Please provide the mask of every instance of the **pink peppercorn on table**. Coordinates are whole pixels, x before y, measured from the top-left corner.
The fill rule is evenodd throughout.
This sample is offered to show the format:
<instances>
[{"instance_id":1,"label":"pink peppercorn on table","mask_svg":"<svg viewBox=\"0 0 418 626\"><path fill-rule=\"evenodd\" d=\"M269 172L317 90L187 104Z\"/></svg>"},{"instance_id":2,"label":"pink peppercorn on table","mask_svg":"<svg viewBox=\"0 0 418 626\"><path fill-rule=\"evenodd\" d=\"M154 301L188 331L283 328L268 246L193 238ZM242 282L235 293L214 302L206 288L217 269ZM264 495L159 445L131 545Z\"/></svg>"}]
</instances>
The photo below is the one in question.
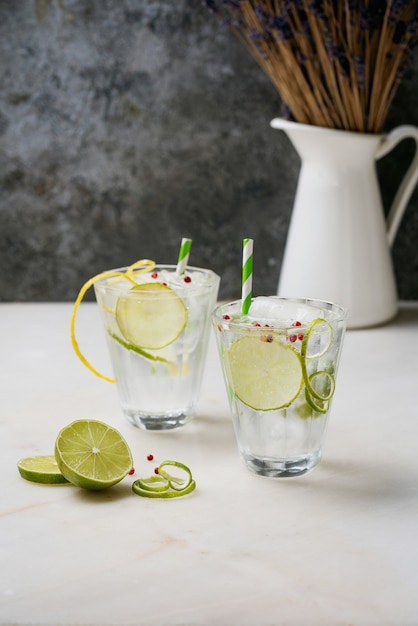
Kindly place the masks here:
<instances>
[{"instance_id":1,"label":"pink peppercorn on table","mask_svg":"<svg viewBox=\"0 0 418 626\"><path fill-rule=\"evenodd\" d=\"M263 479L246 470L238 457L227 399L212 331L201 397L195 422L173 432L144 432L123 421L114 386L95 378L74 356L69 339L70 304L0 304L1 351L0 438L0 625L84 626L223 625L228 626L315 625L398 626L418 623L418 530L418 420L417 397L418 369L418 303L402 304L397 319L382 328L347 332L335 396L321 464L312 473L296 479ZM109 490L91 493L69 485L50 486L31 483L20 478L15 464L22 457L53 453L55 438L61 428L75 419L99 419L120 430L132 449L136 473ZM157 464L166 459L180 460L191 468L198 487L191 495L173 500L148 500L131 493L133 478L150 475ZM79 340L92 363L111 373L95 304L81 305Z\"/></svg>"}]
</instances>

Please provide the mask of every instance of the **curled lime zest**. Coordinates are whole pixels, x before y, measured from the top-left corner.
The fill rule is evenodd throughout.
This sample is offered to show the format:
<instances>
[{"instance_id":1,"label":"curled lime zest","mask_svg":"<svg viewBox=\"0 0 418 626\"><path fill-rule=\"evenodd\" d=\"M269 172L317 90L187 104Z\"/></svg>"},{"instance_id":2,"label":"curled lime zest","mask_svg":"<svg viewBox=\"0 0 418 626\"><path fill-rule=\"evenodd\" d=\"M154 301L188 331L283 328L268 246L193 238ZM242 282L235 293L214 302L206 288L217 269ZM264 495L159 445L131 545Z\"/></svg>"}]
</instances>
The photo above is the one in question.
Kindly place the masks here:
<instances>
[{"instance_id":1,"label":"curled lime zest","mask_svg":"<svg viewBox=\"0 0 418 626\"><path fill-rule=\"evenodd\" d=\"M137 481L135 481L140 488L144 490L159 492L166 492L169 488L169 484L165 477L161 477L158 475L153 475L149 477L137 479Z\"/></svg>"},{"instance_id":2,"label":"curled lime zest","mask_svg":"<svg viewBox=\"0 0 418 626\"><path fill-rule=\"evenodd\" d=\"M330 400L334 394L335 388L335 379L333 375L327 371L323 370L312 373L309 377L307 385L309 389L310 394L319 400L324 401ZM312 383L319 375L329 380L329 390L327 394L322 394L316 390Z\"/></svg>"},{"instance_id":3,"label":"curled lime zest","mask_svg":"<svg viewBox=\"0 0 418 626\"><path fill-rule=\"evenodd\" d=\"M335 379L332 373L325 370L316 371L309 374L307 367L307 361L311 362L320 358L329 350L332 340L332 326L325 319L319 318L312 321L304 337L301 347L301 355L302 373L305 386L305 396L307 404L315 411L321 413L326 413L329 408L329 402L333 396L335 391ZM329 337L325 347L318 353L308 356L309 350L309 342L318 330L318 325L324 325L328 327ZM322 393L315 387L314 383L318 378L322 376L323 382L327 381L328 392Z\"/></svg>"},{"instance_id":4,"label":"curled lime zest","mask_svg":"<svg viewBox=\"0 0 418 626\"><path fill-rule=\"evenodd\" d=\"M94 367L90 363L80 350L76 337L75 328L76 316L80 305L87 291L99 280L105 278L110 278L115 277L114 283L118 282L123 279L126 279L134 285L137 284L133 277L135 273L140 273L150 271L155 267L155 262L145 259L136 262L129 266L125 272L114 270L106 271L96 275L85 282L81 288L75 301L70 321L70 333L72 346L76 354L82 363L93 373L100 378L113 384L117 381L101 373Z\"/></svg>"},{"instance_id":5,"label":"curled lime zest","mask_svg":"<svg viewBox=\"0 0 418 626\"><path fill-rule=\"evenodd\" d=\"M140 478L135 481L132 486L132 490L138 495L145 497L156 498L170 498L179 497L191 493L196 487L196 483L189 468L185 465L177 461L167 460L161 463L158 467L158 473L147 478ZM182 478L178 476L171 474L163 468L167 466L173 466L180 469L186 473L186 478Z\"/></svg>"},{"instance_id":6,"label":"curled lime zest","mask_svg":"<svg viewBox=\"0 0 418 626\"><path fill-rule=\"evenodd\" d=\"M310 395L309 391L305 387L305 396L307 405L313 410L319 413L326 413L329 408L329 400L324 400L324 401L317 399Z\"/></svg>"},{"instance_id":7,"label":"curled lime zest","mask_svg":"<svg viewBox=\"0 0 418 626\"><path fill-rule=\"evenodd\" d=\"M310 360L317 359L323 356L328 350L332 342L333 329L330 323L326 320L322 318L317 318L311 322L306 332L302 341L301 350L301 354L305 359ZM319 332L317 327L321 325L325 325L327 327L329 335L328 340L326 344L320 352L309 354L309 349L308 351L309 344L312 340L315 334Z\"/></svg>"},{"instance_id":8,"label":"curled lime zest","mask_svg":"<svg viewBox=\"0 0 418 626\"><path fill-rule=\"evenodd\" d=\"M158 468L158 472L168 480L170 487L174 490L181 491L187 488L193 480L192 474L190 470L187 466L182 463L175 461L163 461ZM167 466L174 466L184 471L187 476L187 480L170 474L163 469L163 468Z\"/></svg>"},{"instance_id":9,"label":"curled lime zest","mask_svg":"<svg viewBox=\"0 0 418 626\"><path fill-rule=\"evenodd\" d=\"M186 495L192 492L196 488L196 484L194 480L192 480L188 487L180 491L165 491L163 492L144 489L137 485L137 481L134 482L132 488L135 494L144 497L165 499L179 497Z\"/></svg>"}]
</instances>

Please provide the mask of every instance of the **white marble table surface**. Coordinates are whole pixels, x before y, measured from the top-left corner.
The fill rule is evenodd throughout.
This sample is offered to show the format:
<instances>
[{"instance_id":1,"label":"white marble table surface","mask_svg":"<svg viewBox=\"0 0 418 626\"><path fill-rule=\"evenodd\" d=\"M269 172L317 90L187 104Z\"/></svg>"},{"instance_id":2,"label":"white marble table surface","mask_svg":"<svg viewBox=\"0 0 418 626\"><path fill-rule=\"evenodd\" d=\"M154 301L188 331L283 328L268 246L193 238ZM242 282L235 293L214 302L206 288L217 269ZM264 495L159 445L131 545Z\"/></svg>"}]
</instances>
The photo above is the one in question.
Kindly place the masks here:
<instances>
[{"instance_id":1,"label":"white marble table surface","mask_svg":"<svg viewBox=\"0 0 418 626\"><path fill-rule=\"evenodd\" d=\"M312 473L297 479L264 479L247 472L238 457L212 332L202 394L196 420L180 431L154 434L134 428L120 416L115 387L94 377L73 355L68 333L71 304L0 304L0 358L1 362L0 427L0 625L51 626L223 625L228 626L412 626L418 623L418 304L402 305L398 319L385 327L347 332L333 409L321 465ZM52 453L56 435L63 425L80 418L98 418L120 429L132 448L137 475L150 476L155 465L167 458L180 460L192 467L198 489L188 497L165 501L143 499L131 493L132 476L110 490L93 493L70 486L43 486L21 479L15 465L21 457ZM95 304L83 304L78 322L80 345L95 364L110 370ZM156 457L154 464L145 459L150 452Z\"/></svg>"}]
</instances>

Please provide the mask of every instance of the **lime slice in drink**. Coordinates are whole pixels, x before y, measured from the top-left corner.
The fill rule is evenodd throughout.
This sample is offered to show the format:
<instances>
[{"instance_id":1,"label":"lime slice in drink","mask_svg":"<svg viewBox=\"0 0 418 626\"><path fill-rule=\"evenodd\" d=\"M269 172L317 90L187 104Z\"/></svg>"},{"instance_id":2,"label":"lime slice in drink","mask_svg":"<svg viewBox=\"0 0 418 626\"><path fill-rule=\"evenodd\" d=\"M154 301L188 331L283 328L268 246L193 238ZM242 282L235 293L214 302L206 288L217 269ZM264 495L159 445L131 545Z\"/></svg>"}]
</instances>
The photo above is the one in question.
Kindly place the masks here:
<instances>
[{"instance_id":1,"label":"lime slice in drink","mask_svg":"<svg viewBox=\"0 0 418 626\"><path fill-rule=\"evenodd\" d=\"M135 286L125 295L119 297L116 307L116 319L120 330L123 336L130 344L143 349L161 349L171 344L180 336L187 324L188 312L183 300L169 287L160 283L144 283Z\"/></svg>"},{"instance_id":2,"label":"lime slice in drink","mask_svg":"<svg viewBox=\"0 0 418 626\"><path fill-rule=\"evenodd\" d=\"M133 463L130 450L126 442L119 432L111 427L99 421L93 420L78 420L63 428L55 441L55 457L60 470L67 480L76 485L91 490L100 490L111 486L122 480L131 470Z\"/></svg>"},{"instance_id":3,"label":"lime slice in drink","mask_svg":"<svg viewBox=\"0 0 418 626\"><path fill-rule=\"evenodd\" d=\"M26 480L39 483L50 484L58 484L69 483L60 471L54 456L36 456L21 459L17 465L20 475Z\"/></svg>"},{"instance_id":4,"label":"lime slice in drink","mask_svg":"<svg viewBox=\"0 0 418 626\"><path fill-rule=\"evenodd\" d=\"M274 333L267 336L253 336L243 337L235 341L225 355L226 367L229 373L231 386L236 396L244 403L254 409L263 411L280 409L289 406L295 399L301 391L303 381L301 364L299 355L292 347L283 343Z\"/></svg>"}]
</instances>

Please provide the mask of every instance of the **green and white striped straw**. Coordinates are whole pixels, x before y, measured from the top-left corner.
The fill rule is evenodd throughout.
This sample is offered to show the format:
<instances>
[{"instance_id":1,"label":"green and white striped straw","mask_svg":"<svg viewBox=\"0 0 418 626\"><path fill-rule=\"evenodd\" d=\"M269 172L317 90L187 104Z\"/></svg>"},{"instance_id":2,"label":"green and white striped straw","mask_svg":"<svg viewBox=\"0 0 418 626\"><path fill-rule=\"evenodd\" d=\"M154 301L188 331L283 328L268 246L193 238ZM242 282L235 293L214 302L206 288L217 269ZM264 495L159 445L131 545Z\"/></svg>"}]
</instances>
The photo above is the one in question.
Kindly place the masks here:
<instances>
[{"instance_id":1,"label":"green and white striped straw","mask_svg":"<svg viewBox=\"0 0 418 626\"><path fill-rule=\"evenodd\" d=\"M186 268L188 263L192 240L187 238L182 238L178 259L176 270L176 275L182 275Z\"/></svg>"},{"instance_id":2,"label":"green and white striped straw","mask_svg":"<svg viewBox=\"0 0 418 626\"><path fill-rule=\"evenodd\" d=\"M241 311L242 315L247 315L251 304L252 294L252 284L253 262L253 240L247 238L243 240L242 274L242 298Z\"/></svg>"}]
</instances>

